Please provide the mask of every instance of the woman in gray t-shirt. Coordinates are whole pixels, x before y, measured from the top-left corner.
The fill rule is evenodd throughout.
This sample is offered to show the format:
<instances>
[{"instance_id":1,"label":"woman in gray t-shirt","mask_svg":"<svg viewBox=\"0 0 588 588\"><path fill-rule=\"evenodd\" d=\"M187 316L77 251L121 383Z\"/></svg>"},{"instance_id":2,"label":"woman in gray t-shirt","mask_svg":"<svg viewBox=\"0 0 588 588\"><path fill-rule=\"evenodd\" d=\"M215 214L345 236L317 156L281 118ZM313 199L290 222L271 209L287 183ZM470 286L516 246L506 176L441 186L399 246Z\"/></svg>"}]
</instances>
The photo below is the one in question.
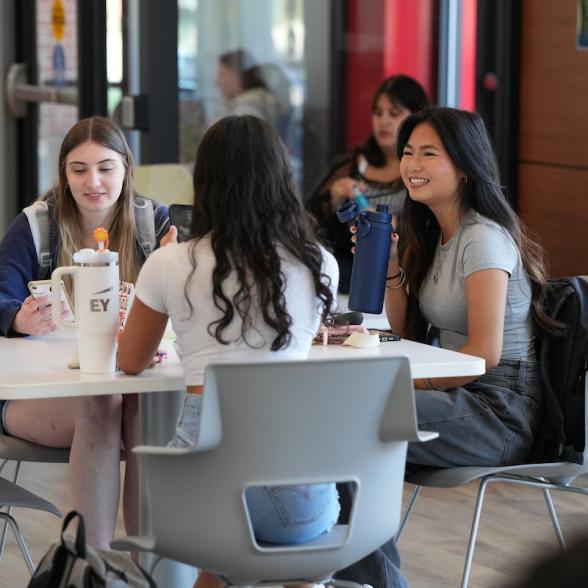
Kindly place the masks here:
<instances>
[{"instance_id":1,"label":"woman in gray t-shirt","mask_svg":"<svg viewBox=\"0 0 588 588\"><path fill-rule=\"evenodd\" d=\"M388 274L386 309L391 326L405 337L421 341L433 336L442 347L482 357L487 361L484 376L425 379L415 380L419 427L440 432L439 439L430 443L410 445L407 461L414 464L443 467L507 465L524 462L532 449L533 437L542 416L542 399L534 351L533 322L549 326L549 321L541 309L542 294L546 281L540 248L526 237L519 220L503 194L494 155L485 125L479 115L448 108L438 108L411 115L399 130L398 144L401 174L409 193L402 215L400 251L393 245Z\"/></svg>"},{"instance_id":2,"label":"woman in gray t-shirt","mask_svg":"<svg viewBox=\"0 0 588 588\"><path fill-rule=\"evenodd\" d=\"M395 232L387 276L386 309L391 327L406 338L424 341L434 337L442 347L485 358L487 372L480 377L458 377L415 380L418 428L440 432L432 442L409 444L407 459L408 463L436 467L509 465L523 462L532 450L533 438L542 417L542 398L534 352L533 322L545 327L552 326L540 307L546 280L540 247L528 239L501 189L494 153L483 121L477 114L446 108L437 108L410 115L400 127L397 143L401 175L409 193L403 209L400 226L401 242ZM392 539L370 556L348 569L343 578L369 580L386 577L386 588L407 586L397 566L398 552Z\"/></svg>"}]
</instances>

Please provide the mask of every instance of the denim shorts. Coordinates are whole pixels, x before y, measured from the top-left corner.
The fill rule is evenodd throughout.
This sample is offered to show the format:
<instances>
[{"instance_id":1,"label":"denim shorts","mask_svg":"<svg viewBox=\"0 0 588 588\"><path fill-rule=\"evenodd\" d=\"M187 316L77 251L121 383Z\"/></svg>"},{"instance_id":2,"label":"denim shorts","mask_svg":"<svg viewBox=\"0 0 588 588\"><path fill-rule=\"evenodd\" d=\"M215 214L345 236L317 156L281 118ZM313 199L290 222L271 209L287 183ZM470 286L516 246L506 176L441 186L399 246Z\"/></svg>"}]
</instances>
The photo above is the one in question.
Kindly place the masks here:
<instances>
[{"instance_id":1,"label":"denim shorts","mask_svg":"<svg viewBox=\"0 0 588 588\"><path fill-rule=\"evenodd\" d=\"M296 544L309 542L331 529L338 519L340 507L338 493L334 483L320 483L322 484L291 485L247 488L246 501L254 533L258 540L278 544ZM187 393L174 438L167 446L186 448L196 445L199 433L202 396Z\"/></svg>"},{"instance_id":2,"label":"denim shorts","mask_svg":"<svg viewBox=\"0 0 588 588\"><path fill-rule=\"evenodd\" d=\"M9 401L7 400L0 400L0 431L2 434L9 435L7 428L6 421L6 412L8 407Z\"/></svg>"}]
</instances>

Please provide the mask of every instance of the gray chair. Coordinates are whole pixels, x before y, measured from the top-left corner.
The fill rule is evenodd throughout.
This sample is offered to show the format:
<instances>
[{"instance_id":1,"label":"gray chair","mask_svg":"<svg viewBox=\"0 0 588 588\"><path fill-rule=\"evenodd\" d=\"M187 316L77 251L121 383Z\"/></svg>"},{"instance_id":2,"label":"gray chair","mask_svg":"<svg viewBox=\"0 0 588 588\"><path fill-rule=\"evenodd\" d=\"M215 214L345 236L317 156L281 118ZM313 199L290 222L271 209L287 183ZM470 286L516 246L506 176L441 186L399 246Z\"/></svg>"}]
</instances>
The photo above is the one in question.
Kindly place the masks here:
<instances>
[{"instance_id":1,"label":"gray chair","mask_svg":"<svg viewBox=\"0 0 588 588\"><path fill-rule=\"evenodd\" d=\"M135 167L134 174L134 185L136 190L145 196L167 205L174 203L183 204L192 204L194 192L191 175L186 166L179 164L152 164L150 165L142 165Z\"/></svg>"},{"instance_id":2,"label":"gray chair","mask_svg":"<svg viewBox=\"0 0 588 588\"><path fill-rule=\"evenodd\" d=\"M42 510L56 515L57 516L62 516L61 512L51 503L31 492L6 479L0 477L0 507L18 507ZM7 526L10 526L14 533L19 547L31 576L33 575L35 568L25 541L16 520L11 516L9 512L0 511L0 520L4 520L4 534Z\"/></svg>"},{"instance_id":3,"label":"gray chair","mask_svg":"<svg viewBox=\"0 0 588 588\"><path fill-rule=\"evenodd\" d=\"M113 542L114 549L146 551L218 573L232 586L279 584L291 582L329 582L335 572L366 556L393 536L399 524L407 442L434 439L438 434L418 432L410 369L407 357L354 359L347 361L317 361L211 365L206 371L200 441L197 447L187 450L158 447L139 447L148 482L153 531L149 536L129 537ZM254 538L243 496L250 486L330 482L353 482L355 491L349 522L335 525L332 531L307 544L290 546L262 544ZM330 581L335 586L359 586L350 582Z\"/></svg>"},{"instance_id":4,"label":"gray chair","mask_svg":"<svg viewBox=\"0 0 588 588\"><path fill-rule=\"evenodd\" d=\"M9 462L14 461L14 469L12 475L0 477L0 488L4 489L11 488L10 497L15 496L14 491L21 490L26 494L26 490L17 485L18 478L22 462L49 463L69 463L69 449L60 449L47 447L10 436L0 432L0 475L3 473ZM22 552L24 546L26 553L25 559L30 570L28 550L16 523L10 515L12 506L27 506L31 508L39 508L60 516L62 515L55 505L31 493L27 494L28 505L12 503L8 500L3 500L4 493L0 493L0 507L6 508L6 511L0 511L0 519L4 520L0 537L0 560L3 554L7 535L7 527L11 526L16 535ZM32 497L38 498L40 506L35 506Z\"/></svg>"},{"instance_id":5,"label":"gray chair","mask_svg":"<svg viewBox=\"0 0 588 588\"><path fill-rule=\"evenodd\" d=\"M414 507L415 502L422 487L453 488L476 480L480 481L471 529L461 585L464 588L468 586L481 514L487 485L492 482L500 482L537 488L542 490L555 533L561 548L565 550L566 544L551 497L550 490L583 494L588 496L588 489L573 484L576 478L588 472L588 445L584 447L583 464L567 462L539 463L500 467L461 467L416 471L406 476L406 481L416 486L410 497L395 539L399 540L405 525ZM588 372L585 379L585 416L584 421L585 439L588 439Z\"/></svg>"}]
</instances>

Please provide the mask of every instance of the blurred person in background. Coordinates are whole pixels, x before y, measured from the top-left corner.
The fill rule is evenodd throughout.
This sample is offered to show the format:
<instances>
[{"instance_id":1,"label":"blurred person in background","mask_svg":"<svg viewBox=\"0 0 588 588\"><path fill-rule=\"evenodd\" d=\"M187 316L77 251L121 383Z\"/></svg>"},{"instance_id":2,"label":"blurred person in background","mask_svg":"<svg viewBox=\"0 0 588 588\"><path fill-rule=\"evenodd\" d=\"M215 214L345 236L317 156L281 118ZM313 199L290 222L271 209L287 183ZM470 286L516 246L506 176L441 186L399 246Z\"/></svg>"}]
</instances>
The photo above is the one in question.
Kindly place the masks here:
<instances>
[{"instance_id":1,"label":"blurred person in background","mask_svg":"<svg viewBox=\"0 0 588 588\"><path fill-rule=\"evenodd\" d=\"M384 80L377 89L371 102L372 120L372 131L368 138L350 153L339 158L307 199L306 207L315 216L321 227L323 241L333 252L339 264L340 270L339 292L348 293L353 258L349 245L349 233L346 225L339 222L335 214L338 207L345 202L356 198L361 194L367 207L375 209L377 204L387 204L392 215L399 215L407 193L400 175L400 164L396 151L396 137L399 126L409 115L426 107L429 103L426 93L417 81L407 75L395 75Z\"/></svg>"}]
</instances>

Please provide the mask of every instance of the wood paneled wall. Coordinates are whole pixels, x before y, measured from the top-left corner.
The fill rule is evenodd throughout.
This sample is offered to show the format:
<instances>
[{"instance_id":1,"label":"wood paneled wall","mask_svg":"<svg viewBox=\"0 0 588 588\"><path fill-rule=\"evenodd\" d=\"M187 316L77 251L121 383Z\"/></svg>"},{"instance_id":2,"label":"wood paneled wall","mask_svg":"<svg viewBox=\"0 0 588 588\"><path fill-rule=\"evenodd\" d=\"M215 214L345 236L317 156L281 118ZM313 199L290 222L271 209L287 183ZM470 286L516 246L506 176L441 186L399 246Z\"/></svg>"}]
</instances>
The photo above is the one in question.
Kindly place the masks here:
<instances>
[{"instance_id":1,"label":"wood paneled wall","mask_svg":"<svg viewBox=\"0 0 588 588\"><path fill-rule=\"evenodd\" d=\"M588 274L588 51L577 51L576 46L576 0L522 0L520 121L519 130L519 204L522 217L545 247L553 276Z\"/></svg>"}]
</instances>

